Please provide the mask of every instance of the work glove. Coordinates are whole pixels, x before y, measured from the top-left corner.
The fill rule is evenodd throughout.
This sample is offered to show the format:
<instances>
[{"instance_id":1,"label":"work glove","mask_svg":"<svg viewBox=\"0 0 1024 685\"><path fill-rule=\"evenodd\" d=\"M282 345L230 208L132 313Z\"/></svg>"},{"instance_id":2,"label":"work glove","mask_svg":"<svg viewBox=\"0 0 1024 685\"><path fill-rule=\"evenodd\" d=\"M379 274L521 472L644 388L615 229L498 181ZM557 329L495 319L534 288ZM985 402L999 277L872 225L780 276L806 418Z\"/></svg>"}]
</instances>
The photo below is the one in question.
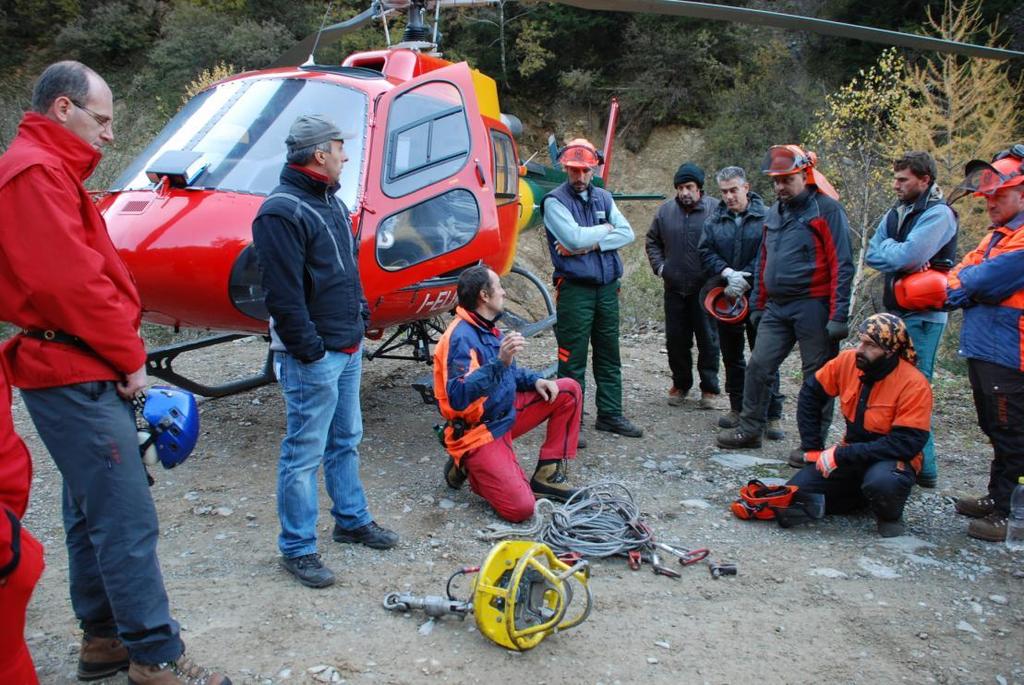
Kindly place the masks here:
<instances>
[{"instance_id":1,"label":"work glove","mask_svg":"<svg viewBox=\"0 0 1024 685\"><path fill-rule=\"evenodd\" d=\"M826 328L829 338L833 340L841 340L846 338L849 333L849 328L847 322L833 321L828 321Z\"/></svg>"},{"instance_id":2,"label":"work glove","mask_svg":"<svg viewBox=\"0 0 1024 685\"><path fill-rule=\"evenodd\" d=\"M728 295L730 288L742 295L750 286L746 279L751 276L751 272L737 271L727 267L723 270L722 275L727 281L727 287L725 291Z\"/></svg>"},{"instance_id":3,"label":"work glove","mask_svg":"<svg viewBox=\"0 0 1024 685\"><path fill-rule=\"evenodd\" d=\"M967 308L975 304L967 294L963 288L947 288L947 299L943 309L948 311L963 308Z\"/></svg>"},{"instance_id":4,"label":"work glove","mask_svg":"<svg viewBox=\"0 0 1024 685\"><path fill-rule=\"evenodd\" d=\"M826 449L818 451L816 450L805 452L804 459L809 463L814 463L818 471L824 478L828 478L837 467L835 456L836 445L834 445Z\"/></svg>"},{"instance_id":5,"label":"work glove","mask_svg":"<svg viewBox=\"0 0 1024 685\"><path fill-rule=\"evenodd\" d=\"M746 288L740 287L734 287L731 283L725 287L723 292L730 300L734 301L742 296Z\"/></svg>"},{"instance_id":6,"label":"work glove","mask_svg":"<svg viewBox=\"0 0 1024 685\"><path fill-rule=\"evenodd\" d=\"M749 320L756 330L758 326L763 316L764 312L763 310L752 310L749 316Z\"/></svg>"}]
</instances>

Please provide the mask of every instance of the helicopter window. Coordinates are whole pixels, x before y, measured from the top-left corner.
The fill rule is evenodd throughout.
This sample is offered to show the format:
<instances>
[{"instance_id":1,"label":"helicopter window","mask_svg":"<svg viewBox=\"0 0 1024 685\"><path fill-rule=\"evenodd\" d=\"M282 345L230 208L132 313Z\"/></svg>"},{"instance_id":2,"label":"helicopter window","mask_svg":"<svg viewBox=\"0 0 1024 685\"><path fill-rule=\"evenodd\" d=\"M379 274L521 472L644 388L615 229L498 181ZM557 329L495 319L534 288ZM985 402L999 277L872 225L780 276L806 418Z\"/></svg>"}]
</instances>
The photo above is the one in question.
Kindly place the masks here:
<instances>
[{"instance_id":1,"label":"helicopter window","mask_svg":"<svg viewBox=\"0 0 1024 685\"><path fill-rule=\"evenodd\" d=\"M338 196L350 209L356 206L362 166L367 99L364 93L349 88L312 79L255 78L230 81L216 86L196 96L171 120L157 138L132 163L114 183L113 190L138 190L152 188L144 171L166 150L182 150L201 152L208 167L190 187L268 195L278 183L281 170L285 162L285 140L291 125L299 115L311 113L324 113L333 119L341 130L355 132L357 136L344 142L349 159L342 171Z\"/></svg>"},{"instance_id":2,"label":"helicopter window","mask_svg":"<svg viewBox=\"0 0 1024 685\"><path fill-rule=\"evenodd\" d=\"M497 130L491 130L491 138L494 162L495 195L498 206L515 201L518 183L518 166L516 162L515 153L511 138L507 135Z\"/></svg>"},{"instance_id":3,"label":"helicopter window","mask_svg":"<svg viewBox=\"0 0 1024 685\"><path fill-rule=\"evenodd\" d=\"M384 270L397 271L455 250L467 244L476 235L480 220L480 212L474 194L464 189L456 189L408 208L383 220L378 226L376 236L376 250L378 262Z\"/></svg>"},{"instance_id":4,"label":"helicopter window","mask_svg":"<svg viewBox=\"0 0 1024 685\"><path fill-rule=\"evenodd\" d=\"M410 193L451 176L463 168L470 152L471 139L461 94L455 86L446 82L430 82L399 95L391 106L389 114L386 159L382 189L389 197L399 197Z\"/></svg>"}]
</instances>

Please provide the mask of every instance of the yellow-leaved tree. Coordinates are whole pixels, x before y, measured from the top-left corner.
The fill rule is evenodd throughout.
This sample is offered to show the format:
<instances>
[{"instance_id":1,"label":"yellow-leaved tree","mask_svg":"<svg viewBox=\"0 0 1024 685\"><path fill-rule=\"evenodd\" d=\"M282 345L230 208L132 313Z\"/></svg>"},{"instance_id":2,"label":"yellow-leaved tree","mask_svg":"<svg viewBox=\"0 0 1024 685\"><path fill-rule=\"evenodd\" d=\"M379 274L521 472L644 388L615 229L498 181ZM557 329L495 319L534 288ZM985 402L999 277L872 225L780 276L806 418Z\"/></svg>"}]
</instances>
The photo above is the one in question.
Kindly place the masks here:
<instances>
[{"instance_id":1,"label":"yellow-leaved tree","mask_svg":"<svg viewBox=\"0 0 1024 685\"><path fill-rule=\"evenodd\" d=\"M817 167L822 170L836 188L849 219L851 232L850 238L856 261L851 308L855 320L861 318L858 308L859 295L865 276L864 255L867 244L880 216L892 203L890 185L893 150L899 148L906 118L911 115L911 93L905 82L905 61L893 48L884 52L875 65L860 71L858 75L838 91L826 97L824 108L816 114L816 123L807 136L808 147L817 153L819 160Z\"/></svg>"},{"instance_id":2,"label":"yellow-leaved tree","mask_svg":"<svg viewBox=\"0 0 1024 685\"><path fill-rule=\"evenodd\" d=\"M975 158L989 160L993 154L1015 142L1021 132L1022 118L1019 110L1022 81L1010 79L1007 62L941 54L907 66L903 82L912 92L914 105L910 116L904 118L901 129L901 138L904 149L928 150L937 160L940 186L947 194L962 181L964 163ZM965 0L960 6L948 0L942 14L937 19L929 13L929 34L949 40L979 42L995 45L1001 43L998 26L986 24L981 15L981 0ZM975 246L988 224L983 203L969 198L957 203L961 221L959 244L961 254Z\"/></svg>"}]
</instances>

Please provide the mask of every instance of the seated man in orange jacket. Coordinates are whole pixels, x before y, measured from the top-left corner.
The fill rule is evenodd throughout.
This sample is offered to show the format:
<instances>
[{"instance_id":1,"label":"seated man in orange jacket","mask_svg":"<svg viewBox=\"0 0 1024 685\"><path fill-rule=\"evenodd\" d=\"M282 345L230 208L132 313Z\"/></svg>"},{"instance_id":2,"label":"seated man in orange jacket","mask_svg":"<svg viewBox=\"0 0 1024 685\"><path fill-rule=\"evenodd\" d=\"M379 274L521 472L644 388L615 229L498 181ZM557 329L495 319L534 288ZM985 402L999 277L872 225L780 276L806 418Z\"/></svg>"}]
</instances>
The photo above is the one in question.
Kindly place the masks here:
<instances>
[{"instance_id":1,"label":"seated man in orange jacket","mask_svg":"<svg viewBox=\"0 0 1024 685\"><path fill-rule=\"evenodd\" d=\"M449 455L444 478L450 487L459 488L468 476L472 490L489 502L499 516L515 523L533 516L535 496L564 501L574 493L566 477L566 460L576 457L582 407L580 385L572 378L546 379L535 372L515 365L515 357L524 349L525 339L518 332L503 334L495 325L504 310L504 293L497 273L480 264L461 273L457 286L458 304L456 315L434 350L434 392L441 414L445 418L444 443ZM536 470L529 482L519 464L512 446L513 439L546 421L546 438L540 449Z\"/></svg>"},{"instance_id":2,"label":"seated man in orange jacket","mask_svg":"<svg viewBox=\"0 0 1024 685\"><path fill-rule=\"evenodd\" d=\"M859 326L859 347L846 350L828 362L804 383L798 398L798 424L802 446L790 456L790 465L803 467L789 482L808 492L824 494L826 501L826 513L844 513L868 505L876 516L879 535L891 538L903 534L903 509L922 464L922 450L930 434L932 394L929 382L916 367L916 354L904 322L895 315L883 313L871 316ZM823 449L820 429L823 409L835 396L840 399L842 413L846 420L846 432L842 443Z\"/></svg>"}]
</instances>

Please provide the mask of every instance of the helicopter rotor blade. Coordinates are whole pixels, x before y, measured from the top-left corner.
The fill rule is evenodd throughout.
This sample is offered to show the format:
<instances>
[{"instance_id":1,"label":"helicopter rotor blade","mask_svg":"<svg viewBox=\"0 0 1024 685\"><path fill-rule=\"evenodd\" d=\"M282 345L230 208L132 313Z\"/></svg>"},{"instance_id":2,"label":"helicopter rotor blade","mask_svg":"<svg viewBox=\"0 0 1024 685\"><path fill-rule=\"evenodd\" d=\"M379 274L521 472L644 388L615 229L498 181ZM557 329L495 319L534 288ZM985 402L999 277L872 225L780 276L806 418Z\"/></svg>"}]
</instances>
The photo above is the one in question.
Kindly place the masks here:
<instances>
[{"instance_id":1,"label":"helicopter rotor blade","mask_svg":"<svg viewBox=\"0 0 1024 685\"><path fill-rule=\"evenodd\" d=\"M349 19L326 27L320 32L314 32L282 54L269 66L274 67L296 66L303 63L310 57L312 48L317 42L317 38L319 33L319 47L339 40L343 35L360 29L367 25L373 20L381 16L383 11L381 7L377 2L373 2L371 7Z\"/></svg>"},{"instance_id":2,"label":"helicopter rotor blade","mask_svg":"<svg viewBox=\"0 0 1024 685\"><path fill-rule=\"evenodd\" d=\"M943 39L777 12L682 0L549 0L558 3L590 10L671 15L713 20L738 22L794 30L808 31L826 35L910 48L918 50L952 53L973 57L1004 60L1024 57L1024 52L958 42Z\"/></svg>"}]
</instances>

